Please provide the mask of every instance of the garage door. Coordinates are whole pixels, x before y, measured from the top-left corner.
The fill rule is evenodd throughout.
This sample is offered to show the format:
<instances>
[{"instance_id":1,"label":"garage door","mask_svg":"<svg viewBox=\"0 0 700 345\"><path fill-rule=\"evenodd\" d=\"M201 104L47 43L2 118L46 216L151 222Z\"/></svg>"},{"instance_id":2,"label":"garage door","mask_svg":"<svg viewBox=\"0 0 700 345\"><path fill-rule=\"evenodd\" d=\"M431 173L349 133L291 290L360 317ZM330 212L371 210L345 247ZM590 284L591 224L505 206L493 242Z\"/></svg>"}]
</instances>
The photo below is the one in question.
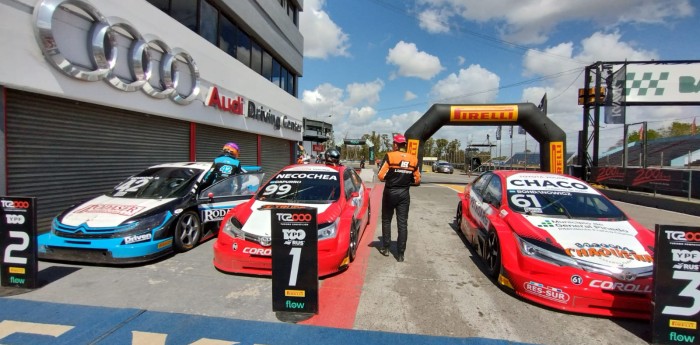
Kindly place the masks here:
<instances>
[{"instance_id":1,"label":"garage door","mask_svg":"<svg viewBox=\"0 0 700 345\"><path fill-rule=\"evenodd\" d=\"M48 231L51 219L65 208L75 203L111 190L119 181L152 165L166 162L187 161L189 157L189 124L186 122L117 109L14 90L7 89L7 189L8 195L38 197L38 232Z\"/></svg>"}]
</instances>

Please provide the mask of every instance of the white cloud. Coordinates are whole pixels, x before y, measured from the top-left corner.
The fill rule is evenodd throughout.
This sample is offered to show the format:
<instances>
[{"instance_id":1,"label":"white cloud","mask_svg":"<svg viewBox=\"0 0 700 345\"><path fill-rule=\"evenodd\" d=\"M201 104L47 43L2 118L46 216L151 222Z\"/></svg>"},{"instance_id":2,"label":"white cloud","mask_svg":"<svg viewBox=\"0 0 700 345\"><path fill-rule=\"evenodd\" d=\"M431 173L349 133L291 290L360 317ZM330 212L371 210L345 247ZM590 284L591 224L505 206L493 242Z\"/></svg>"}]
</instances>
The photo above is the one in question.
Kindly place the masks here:
<instances>
[{"instance_id":1,"label":"white cloud","mask_svg":"<svg viewBox=\"0 0 700 345\"><path fill-rule=\"evenodd\" d=\"M419 26L423 29L430 33L442 33L449 32L449 26L447 20L449 17L440 11L431 9L429 9L418 14Z\"/></svg>"},{"instance_id":2,"label":"white cloud","mask_svg":"<svg viewBox=\"0 0 700 345\"><path fill-rule=\"evenodd\" d=\"M414 43L407 43L400 40L395 47L390 49L386 58L386 62L398 67L397 76L412 77L416 77L421 79L428 80L432 78L440 72L443 68L438 57L429 54L425 52L419 51Z\"/></svg>"},{"instance_id":3,"label":"white cloud","mask_svg":"<svg viewBox=\"0 0 700 345\"><path fill-rule=\"evenodd\" d=\"M363 103L370 105L376 104L379 100L379 94L384 86L384 82L379 79L371 82L365 83L353 83L347 86L346 89L349 95L349 96L346 102L349 105L354 105L365 102Z\"/></svg>"},{"instance_id":4,"label":"white cloud","mask_svg":"<svg viewBox=\"0 0 700 345\"><path fill-rule=\"evenodd\" d=\"M417 95L414 93L410 91L406 91L404 94L404 101L409 101L417 98Z\"/></svg>"},{"instance_id":5,"label":"white cloud","mask_svg":"<svg viewBox=\"0 0 700 345\"><path fill-rule=\"evenodd\" d=\"M322 10L325 4L325 0L307 0L304 4L304 11L300 12L300 30L304 38L304 58L318 58L325 59L331 56L349 56L349 35L344 32L329 16L326 12Z\"/></svg>"},{"instance_id":6,"label":"white cloud","mask_svg":"<svg viewBox=\"0 0 700 345\"><path fill-rule=\"evenodd\" d=\"M538 104L545 92L548 96L548 116L567 133L567 150L572 153L578 149L578 132L582 129L583 123L582 107L578 105L578 89L584 87L584 67L599 61L645 61L659 59L657 52L637 48L633 43L623 41L619 32L608 33L596 32L581 41L578 47L572 42L566 42L541 50L529 50L523 58L524 76L547 78L563 71L571 71L560 78L545 79L542 85L524 88L521 101ZM627 123L642 121L664 121L670 114L678 112L679 107L627 107L628 118ZM621 125L603 125L600 144L601 152L606 150L622 137Z\"/></svg>"},{"instance_id":7,"label":"white cloud","mask_svg":"<svg viewBox=\"0 0 700 345\"><path fill-rule=\"evenodd\" d=\"M431 96L435 102L460 103L489 103L494 102L497 96L500 79L497 75L478 65L472 65L465 69L461 69L458 74L452 73L445 78L435 83L431 91Z\"/></svg>"},{"instance_id":8,"label":"white cloud","mask_svg":"<svg viewBox=\"0 0 700 345\"><path fill-rule=\"evenodd\" d=\"M458 65L460 66L464 65L465 61L466 63L466 58L462 57L464 56L459 56L457 57Z\"/></svg>"},{"instance_id":9,"label":"white cloud","mask_svg":"<svg viewBox=\"0 0 700 345\"><path fill-rule=\"evenodd\" d=\"M516 0L486 1L475 0L421 0L419 6L417 17L422 21L423 17L430 18L433 13L440 13L442 22L456 22L456 16L471 22L493 24L501 28L501 37L507 40L523 44L535 44L547 42L550 32L560 24L567 21L589 22L601 28L627 23L637 24L637 23L665 25L675 19L691 16L695 12L690 0L597 0L575 1L537 0L528 1ZM445 31L434 31L431 26L420 26L430 32L447 32Z\"/></svg>"}]
</instances>

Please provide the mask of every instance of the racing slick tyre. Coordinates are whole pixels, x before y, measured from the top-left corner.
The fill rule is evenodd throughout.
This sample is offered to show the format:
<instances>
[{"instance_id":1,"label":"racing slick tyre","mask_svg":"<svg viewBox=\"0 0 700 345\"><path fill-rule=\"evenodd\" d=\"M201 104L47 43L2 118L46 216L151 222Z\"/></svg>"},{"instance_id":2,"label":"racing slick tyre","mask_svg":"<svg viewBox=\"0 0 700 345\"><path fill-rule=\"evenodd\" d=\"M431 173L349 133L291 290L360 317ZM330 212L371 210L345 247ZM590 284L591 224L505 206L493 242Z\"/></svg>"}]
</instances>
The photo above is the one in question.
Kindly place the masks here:
<instances>
[{"instance_id":1,"label":"racing slick tyre","mask_svg":"<svg viewBox=\"0 0 700 345\"><path fill-rule=\"evenodd\" d=\"M495 278L500 274L501 262L501 253L500 242L497 234L494 229L490 229L488 233L487 245L484 251L484 259L488 275Z\"/></svg>"},{"instance_id":2,"label":"racing slick tyre","mask_svg":"<svg viewBox=\"0 0 700 345\"><path fill-rule=\"evenodd\" d=\"M461 201L459 201L457 207L457 209L454 223L459 231L460 229L461 231L462 213L462 205Z\"/></svg>"},{"instance_id":3,"label":"racing slick tyre","mask_svg":"<svg viewBox=\"0 0 700 345\"><path fill-rule=\"evenodd\" d=\"M359 226L360 222L358 220L357 225L353 225L353 227L350 232L350 238L348 250L348 254L350 262L352 262L355 260L359 243Z\"/></svg>"},{"instance_id":4,"label":"racing slick tyre","mask_svg":"<svg viewBox=\"0 0 700 345\"><path fill-rule=\"evenodd\" d=\"M202 234L202 226L198 215L195 211L189 210L182 213L178 219L173 237L174 237L174 244L176 252L185 252L195 247L199 241Z\"/></svg>"}]
</instances>

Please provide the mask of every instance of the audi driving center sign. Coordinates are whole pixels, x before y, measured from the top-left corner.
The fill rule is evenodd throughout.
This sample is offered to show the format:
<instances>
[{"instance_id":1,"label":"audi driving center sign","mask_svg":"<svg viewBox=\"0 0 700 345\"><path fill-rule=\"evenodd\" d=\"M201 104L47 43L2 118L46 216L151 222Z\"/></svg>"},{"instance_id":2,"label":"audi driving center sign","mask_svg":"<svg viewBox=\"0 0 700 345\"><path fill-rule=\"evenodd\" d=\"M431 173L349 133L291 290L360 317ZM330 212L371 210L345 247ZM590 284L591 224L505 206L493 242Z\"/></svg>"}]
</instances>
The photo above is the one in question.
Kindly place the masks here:
<instances>
[{"instance_id":1,"label":"audi driving center sign","mask_svg":"<svg viewBox=\"0 0 700 345\"><path fill-rule=\"evenodd\" d=\"M0 201L0 224L3 224L0 228L0 266L1 286L27 288L36 288L38 265L37 261L36 228L36 211L35 198L21 197L11 197L1 196Z\"/></svg>"},{"instance_id":2,"label":"audi driving center sign","mask_svg":"<svg viewBox=\"0 0 700 345\"><path fill-rule=\"evenodd\" d=\"M697 327L700 319L700 227L687 227L657 224L656 231L654 278L654 298L653 331L652 343L657 344L683 343L688 344L700 344L700 332Z\"/></svg>"},{"instance_id":3,"label":"audi driving center sign","mask_svg":"<svg viewBox=\"0 0 700 345\"><path fill-rule=\"evenodd\" d=\"M317 228L317 209L310 207L297 207L289 208L282 205L277 208L273 208L271 212L272 228L272 289L273 311L318 314L318 262L317 241L318 237Z\"/></svg>"}]
</instances>

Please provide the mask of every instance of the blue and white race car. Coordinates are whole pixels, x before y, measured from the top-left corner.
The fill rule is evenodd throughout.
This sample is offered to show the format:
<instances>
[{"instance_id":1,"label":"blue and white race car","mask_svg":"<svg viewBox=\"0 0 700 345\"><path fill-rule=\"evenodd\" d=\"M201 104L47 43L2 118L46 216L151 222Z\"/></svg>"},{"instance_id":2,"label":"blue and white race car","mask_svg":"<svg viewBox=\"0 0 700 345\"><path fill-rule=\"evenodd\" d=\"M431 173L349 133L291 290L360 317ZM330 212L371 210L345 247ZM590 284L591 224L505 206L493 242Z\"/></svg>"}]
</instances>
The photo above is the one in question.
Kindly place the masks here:
<instances>
[{"instance_id":1,"label":"blue and white race car","mask_svg":"<svg viewBox=\"0 0 700 345\"><path fill-rule=\"evenodd\" d=\"M173 252L184 252L217 234L220 221L228 210L251 198L263 181L264 176L259 167L243 166L244 173L213 182L204 179L212 163L184 162L153 166L125 180L108 193L68 208L53 220L50 232L38 236L38 254L40 259L101 264L124 264L145 262Z\"/></svg>"}]
</instances>

